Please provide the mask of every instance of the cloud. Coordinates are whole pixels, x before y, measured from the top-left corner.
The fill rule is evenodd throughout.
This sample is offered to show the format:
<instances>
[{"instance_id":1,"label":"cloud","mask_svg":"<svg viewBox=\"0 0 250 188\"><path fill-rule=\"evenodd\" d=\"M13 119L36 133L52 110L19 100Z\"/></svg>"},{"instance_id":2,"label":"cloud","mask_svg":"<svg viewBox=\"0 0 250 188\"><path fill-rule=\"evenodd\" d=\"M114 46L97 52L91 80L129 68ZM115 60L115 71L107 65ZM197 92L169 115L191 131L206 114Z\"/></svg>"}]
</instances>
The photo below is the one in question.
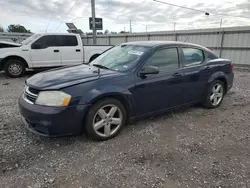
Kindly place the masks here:
<instances>
[{"instance_id":1,"label":"cloud","mask_svg":"<svg viewBox=\"0 0 250 188\"><path fill-rule=\"evenodd\" d=\"M209 12L211 16L205 16L204 13L170 6L154 2L150 0L96 0L96 16L104 19L105 28L112 30L119 31L125 27L129 28L129 20L132 20L133 27L137 31L144 31L146 23L150 29L159 30L169 29L173 27L173 23L176 22L177 29L194 28L215 27L219 25L220 19L224 19L223 23L226 26L245 25L249 24L250 16L250 0L239 0L236 2L229 3L225 0L210 0L209 2L203 1L203 4L198 0L192 0L188 1L180 0L169 0L168 2L190 7L204 11ZM38 31L44 31L46 28L52 12L54 11L49 29L53 32L59 26L59 31L66 31L66 26L60 22L69 21L74 21L78 27L85 31L88 31L88 19L91 15L91 9L90 0L86 1L80 0L28 0L7 0L9 1L0 0L0 20L3 20L4 25L15 23L16 24L22 24L28 29L30 29L35 32ZM249 19L234 18L230 16L236 16L249 17Z\"/></svg>"}]
</instances>

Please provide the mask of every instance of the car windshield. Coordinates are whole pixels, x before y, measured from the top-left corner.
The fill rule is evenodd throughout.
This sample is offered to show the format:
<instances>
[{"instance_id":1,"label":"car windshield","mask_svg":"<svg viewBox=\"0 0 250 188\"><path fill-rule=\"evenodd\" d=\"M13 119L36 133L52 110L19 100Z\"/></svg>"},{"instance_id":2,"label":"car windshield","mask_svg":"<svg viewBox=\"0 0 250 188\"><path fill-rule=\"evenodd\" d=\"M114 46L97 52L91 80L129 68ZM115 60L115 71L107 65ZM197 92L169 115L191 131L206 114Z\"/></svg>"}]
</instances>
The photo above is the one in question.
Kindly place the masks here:
<instances>
[{"instance_id":1,"label":"car windshield","mask_svg":"<svg viewBox=\"0 0 250 188\"><path fill-rule=\"evenodd\" d=\"M125 72L132 68L134 68L143 55L144 54L151 48L149 47L133 45L129 45L123 44L125 45L120 45L113 48L109 50L102 54L90 63L90 65L98 67L117 71L121 72Z\"/></svg>"},{"instance_id":2,"label":"car windshield","mask_svg":"<svg viewBox=\"0 0 250 188\"><path fill-rule=\"evenodd\" d=\"M31 36L21 42L22 45L27 45L28 44L33 40L34 40L40 36L40 34L35 34Z\"/></svg>"}]
</instances>

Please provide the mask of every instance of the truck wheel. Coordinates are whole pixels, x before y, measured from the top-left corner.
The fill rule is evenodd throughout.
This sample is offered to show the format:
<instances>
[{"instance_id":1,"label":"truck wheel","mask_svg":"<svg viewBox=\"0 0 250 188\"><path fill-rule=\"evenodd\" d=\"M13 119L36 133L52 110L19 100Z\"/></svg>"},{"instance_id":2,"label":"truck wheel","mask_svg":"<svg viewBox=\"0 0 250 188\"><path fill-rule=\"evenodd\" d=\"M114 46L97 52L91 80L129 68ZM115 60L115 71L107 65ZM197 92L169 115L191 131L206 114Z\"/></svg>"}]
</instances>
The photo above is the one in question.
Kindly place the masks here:
<instances>
[{"instance_id":1,"label":"truck wheel","mask_svg":"<svg viewBox=\"0 0 250 188\"><path fill-rule=\"evenodd\" d=\"M6 75L14 78L19 77L21 77L25 72L25 66L23 62L21 60L17 59L10 59L5 63L4 70Z\"/></svg>"},{"instance_id":2,"label":"truck wheel","mask_svg":"<svg viewBox=\"0 0 250 188\"><path fill-rule=\"evenodd\" d=\"M205 101L203 103L204 106L208 108L216 108L220 106L223 100L225 92L225 86L223 82L219 80L217 80L213 82L209 87Z\"/></svg>"},{"instance_id":3,"label":"truck wheel","mask_svg":"<svg viewBox=\"0 0 250 188\"><path fill-rule=\"evenodd\" d=\"M101 100L94 104L90 109L87 115L85 125L85 129L87 133L87 134L91 139L101 141L110 139L116 136L122 129L125 124L126 120L126 111L124 107L118 100L110 98L106 98L108 99Z\"/></svg>"},{"instance_id":4,"label":"truck wheel","mask_svg":"<svg viewBox=\"0 0 250 188\"><path fill-rule=\"evenodd\" d=\"M94 55L90 58L89 63L91 62L99 56L101 54L96 54Z\"/></svg>"}]
</instances>

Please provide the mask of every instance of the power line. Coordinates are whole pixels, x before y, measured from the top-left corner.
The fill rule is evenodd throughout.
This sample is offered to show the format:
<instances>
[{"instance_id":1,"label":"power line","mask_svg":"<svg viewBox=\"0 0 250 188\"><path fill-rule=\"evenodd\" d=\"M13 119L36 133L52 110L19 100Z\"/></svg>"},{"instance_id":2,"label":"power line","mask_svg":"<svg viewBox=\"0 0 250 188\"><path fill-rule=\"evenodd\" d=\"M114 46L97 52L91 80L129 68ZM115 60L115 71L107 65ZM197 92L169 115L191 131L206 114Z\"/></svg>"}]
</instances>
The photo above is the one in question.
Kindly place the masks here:
<instances>
[{"instance_id":1,"label":"power line","mask_svg":"<svg viewBox=\"0 0 250 188\"><path fill-rule=\"evenodd\" d=\"M152 0L159 3L166 4L172 6L178 7L181 8L195 11L205 13L205 15L209 15L211 14L205 11L192 8L184 6L182 6L178 5L165 2L157 0ZM249 17L239 16L230 15L228 14L218 13L210 12L215 15L222 16L232 17L239 18L250 19Z\"/></svg>"},{"instance_id":2,"label":"power line","mask_svg":"<svg viewBox=\"0 0 250 188\"><path fill-rule=\"evenodd\" d=\"M177 7L186 9L195 11L205 13L207 16L207 12L205 11L192 8L186 7L187 6L182 6L178 5L165 2L157 0L152 0L159 3L167 4L168 5Z\"/></svg>"},{"instance_id":3,"label":"power line","mask_svg":"<svg viewBox=\"0 0 250 188\"><path fill-rule=\"evenodd\" d=\"M48 29L53 15L57 4L58 0L56 0L53 11L52 10L51 17L50 18L45 32L47 32Z\"/></svg>"},{"instance_id":4,"label":"power line","mask_svg":"<svg viewBox=\"0 0 250 188\"><path fill-rule=\"evenodd\" d=\"M71 12L75 5L77 1L78 0L75 0L74 4L72 6L69 11L66 15L66 16ZM56 31L57 31L59 27L64 21L65 20L61 20L61 21L57 28L56 27Z\"/></svg>"}]
</instances>

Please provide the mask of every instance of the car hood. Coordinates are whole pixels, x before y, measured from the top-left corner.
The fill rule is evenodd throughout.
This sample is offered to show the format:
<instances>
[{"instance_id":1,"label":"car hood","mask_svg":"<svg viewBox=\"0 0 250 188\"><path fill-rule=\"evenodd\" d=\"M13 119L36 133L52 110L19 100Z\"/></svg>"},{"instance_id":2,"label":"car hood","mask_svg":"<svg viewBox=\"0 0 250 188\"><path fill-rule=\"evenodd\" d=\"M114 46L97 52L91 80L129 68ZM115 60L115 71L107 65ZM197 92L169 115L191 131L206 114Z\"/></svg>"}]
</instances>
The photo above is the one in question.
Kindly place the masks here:
<instances>
[{"instance_id":1,"label":"car hood","mask_svg":"<svg viewBox=\"0 0 250 188\"><path fill-rule=\"evenodd\" d=\"M102 77L115 75L120 73L117 72L103 69L102 70L101 68L99 72L97 67L95 67L87 65L76 65L78 66L73 66L54 69L40 73L37 74L26 80L26 84L29 86L39 90L48 90L59 89L74 85L91 81L96 80Z\"/></svg>"},{"instance_id":2,"label":"car hood","mask_svg":"<svg viewBox=\"0 0 250 188\"><path fill-rule=\"evenodd\" d=\"M4 41L0 41L0 44L7 44L12 47L19 47L22 45L19 43L10 42Z\"/></svg>"}]
</instances>

